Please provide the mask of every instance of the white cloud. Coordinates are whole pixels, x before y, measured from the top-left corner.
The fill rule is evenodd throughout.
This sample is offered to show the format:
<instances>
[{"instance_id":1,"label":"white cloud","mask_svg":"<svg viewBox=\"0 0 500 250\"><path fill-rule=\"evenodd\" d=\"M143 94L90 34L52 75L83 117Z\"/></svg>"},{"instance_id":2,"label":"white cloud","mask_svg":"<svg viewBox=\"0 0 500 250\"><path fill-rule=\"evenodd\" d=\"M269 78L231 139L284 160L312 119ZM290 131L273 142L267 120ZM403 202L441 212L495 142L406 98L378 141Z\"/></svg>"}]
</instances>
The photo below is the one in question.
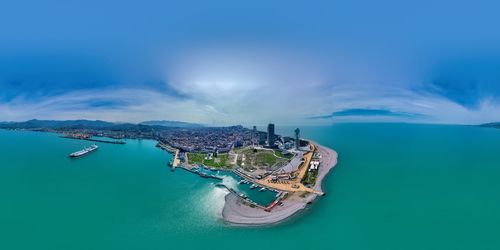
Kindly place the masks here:
<instances>
[{"instance_id":1,"label":"white cloud","mask_svg":"<svg viewBox=\"0 0 500 250\"><path fill-rule=\"evenodd\" d=\"M344 74L334 67L330 70L313 59L281 50L224 48L196 51L178 58L166 68L169 84L178 92L190 98L182 98L157 91L137 88L105 89L91 89L80 91L74 91L32 99L20 96L10 101L0 104L0 120L53 119L100 119L112 121L124 121L139 122L144 120L159 119L178 120L218 125L223 124L264 124L271 121L280 124L302 124L329 123L339 121L396 121L473 124L497 120L500 108L494 101L484 100L477 110L470 110L439 95L413 91L411 84L404 84L404 77L395 77L392 81L384 80L375 73L370 75L366 72L376 72L377 70L356 69L354 62L349 63L351 71ZM424 115L413 118L395 117L346 117L321 120L306 119L312 116L325 115L345 109L363 109L385 109L396 112L411 113ZM365 72L364 75L356 75L356 72ZM382 75L391 74L385 71ZM352 74L356 77L345 77Z\"/></svg>"},{"instance_id":2,"label":"white cloud","mask_svg":"<svg viewBox=\"0 0 500 250\"><path fill-rule=\"evenodd\" d=\"M185 100L179 99L153 91L137 89L92 89L83 91L75 91L53 96L47 96L33 101L21 96L7 103L0 104L0 115L3 120L23 120L35 118L44 119L99 119L111 121L125 122L138 122L150 119L170 119L192 121L207 120L214 112L206 109L191 100ZM113 104L111 105L107 104L100 106L92 106L92 103L99 103L101 102Z\"/></svg>"},{"instance_id":3,"label":"white cloud","mask_svg":"<svg viewBox=\"0 0 500 250\"><path fill-rule=\"evenodd\" d=\"M470 110L439 96L420 94L404 89L382 89L378 91L368 90L358 86L340 85L322 90L326 85L321 84L304 87L299 84L294 84L292 89L277 91L282 86L270 85L268 89L271 93L261 93L260 89L245 92L242 99L223 99L224 93L219 96L213 93L206 94L214 96L214 100L196 99L181 99L150 90L134 89L95 89L69 92L59 95L40 98L35 101L20 96L13 100L0 105L0 120L55 119L98 119L121 122L137 122L153 119L179 120L217 125L224 124L263 124L271 121L280 124L310 124L346 121L396 121L473 124L494 121L500 114L498 104L485 100L477 110ZM328 114L337 111L352 108L382 108L397 112L405 112L425 115L416 118L366 117L339 117L322 120L311 120L306 117ZM90 105L101 102L105 105Z\"/></svg>"}]
</instances>

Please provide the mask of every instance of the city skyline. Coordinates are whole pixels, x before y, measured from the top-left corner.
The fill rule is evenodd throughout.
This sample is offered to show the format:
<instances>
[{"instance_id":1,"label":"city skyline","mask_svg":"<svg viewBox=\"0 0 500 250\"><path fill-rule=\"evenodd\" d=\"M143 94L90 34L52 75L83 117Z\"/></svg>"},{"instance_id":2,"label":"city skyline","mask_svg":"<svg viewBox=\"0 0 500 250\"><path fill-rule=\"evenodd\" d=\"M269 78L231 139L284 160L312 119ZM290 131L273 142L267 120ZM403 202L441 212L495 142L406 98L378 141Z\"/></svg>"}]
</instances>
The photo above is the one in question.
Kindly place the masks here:
<instances>
[{"instance_id":1,"label":"city skyline","mask_svg":"<svg viewBox=\"0 0 500 250\"><path fill-rule=\"evenodd\" d=\"M500 5L492 1L460 2L453 1L404 3L384 1L375 4L362 3L365 8L359 10L360 3L318 2L267 2L237 3L229 1L190 4L183 1L157 2L138 5L128 2L106 2L89 1L71 4L58 1L43 3L33 2L31 10L25 10L23 3L13 2L0 4L0 59L0 116L2 121L20 121L32 119L95 119L119 122L140 122L148 120L174 120L215 125L241 124L246 125L274 123L286 125L325 125L338 122L388 122L478 124L497 121L500 110L500 45L500 34L496 25L500 20L495 11Z\"/></svg>"}]
</instances>

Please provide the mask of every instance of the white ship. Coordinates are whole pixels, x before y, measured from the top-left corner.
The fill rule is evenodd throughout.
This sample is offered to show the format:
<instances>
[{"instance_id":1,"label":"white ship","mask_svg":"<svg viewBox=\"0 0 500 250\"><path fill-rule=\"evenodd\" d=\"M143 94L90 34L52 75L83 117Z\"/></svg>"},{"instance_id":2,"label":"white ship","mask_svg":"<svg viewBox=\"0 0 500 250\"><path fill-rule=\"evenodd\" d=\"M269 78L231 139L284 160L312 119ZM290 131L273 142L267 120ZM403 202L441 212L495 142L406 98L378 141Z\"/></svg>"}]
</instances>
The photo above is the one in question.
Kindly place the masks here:
<instances>
[{"instance_id":1,"label":"white ship","mask_svg":"<svg viewBox=\"0 0 500 250\"><path fill-rule=\"evenodd\" d=\"M69 157L74 158L80 157L92 152L98 149L98 146L95 144L94 144L89 147L85 148L81 150L70 154Z\"/></svg>"}]
</instances>

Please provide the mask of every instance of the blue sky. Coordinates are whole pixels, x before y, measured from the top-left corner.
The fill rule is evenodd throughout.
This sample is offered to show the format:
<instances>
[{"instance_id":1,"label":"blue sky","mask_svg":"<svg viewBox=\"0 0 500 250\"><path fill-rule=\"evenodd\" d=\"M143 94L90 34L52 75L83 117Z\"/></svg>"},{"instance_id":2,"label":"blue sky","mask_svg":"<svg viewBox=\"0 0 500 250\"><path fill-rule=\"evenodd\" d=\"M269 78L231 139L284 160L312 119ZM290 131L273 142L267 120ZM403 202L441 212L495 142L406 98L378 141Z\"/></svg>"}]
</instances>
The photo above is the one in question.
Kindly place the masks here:
<instances>
[{"instance_id":1,"label":"blue sky","mask_svg":"<svg viewBox=\"0 0 500 250\"><path fill-rule=\"evenodd\" d=\"M493 1L202 1L20 1L0 2L0 120L53 119L98 119L135 122L154 119L179 120L212 124L263 124L271 121L282 124L325 124L348 121L388 121L473 124L500 120L500 21L500 3Z\"/></svg>"}]
</instances>

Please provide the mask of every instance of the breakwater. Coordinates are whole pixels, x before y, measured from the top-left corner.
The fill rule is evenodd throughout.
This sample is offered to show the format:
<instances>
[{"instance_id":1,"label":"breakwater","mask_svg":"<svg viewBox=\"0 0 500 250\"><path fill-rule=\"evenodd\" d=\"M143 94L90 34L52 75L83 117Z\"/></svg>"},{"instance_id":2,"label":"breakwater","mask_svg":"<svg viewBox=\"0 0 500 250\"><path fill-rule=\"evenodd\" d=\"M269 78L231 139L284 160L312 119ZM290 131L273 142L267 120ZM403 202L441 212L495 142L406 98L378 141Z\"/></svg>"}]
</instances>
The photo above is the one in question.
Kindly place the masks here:
<instances>
[{"instance_id":1,"label":"breakwater","mask_svg":"<svg viewBox=\"0 0 500 250\"><path fill-rule=\"evenodd\" d=\"M222 183L217 183L216 185L217 187L221 187L226 189L237 197L242 201L255 208L259 208L265 210L266 212L267 207L265 207L253 201L247 197L243 197L242 194L238 193L235 189L229 187Z\"/></svg>"},{"instance_id":2,"label":"breakwater","mask_svg":"<svg viewBox=\"0 0 500 250\"><path fill-rule=\"evenodd\" d=\"M61 136L62 138L73 139L80 140L84 140L88 141L104 143L115 144L126 144L126 142L122 141L113 141L97 139L87 138L81 138L69 136Z\"/></svg>"},{"instance_id":3,"label":"breakwater","mask_svg":"<svg viewBox=\"0 0 500 250\"><path fill-rule=\"evenodd\" d=\"M169 145L162 142L158 142L156 145L156 147L158 147L167 151L170 153L174 153L178 150L176 148L172 147Z\"/></svg>"},{"instance_id":4,"label":"breakwater","mask_svg":"<svg viewBox=\"0 0 500 250\"><path fill-rule=\"evenodd\" d=\"M180 168L192 173L196 174L203 178L206 178L219 180L223 180L223 178L219 176L207 174L202 172L195 168L191 168L180 165L180 166L177 167Z\"/></svg>"}]
</instances>

